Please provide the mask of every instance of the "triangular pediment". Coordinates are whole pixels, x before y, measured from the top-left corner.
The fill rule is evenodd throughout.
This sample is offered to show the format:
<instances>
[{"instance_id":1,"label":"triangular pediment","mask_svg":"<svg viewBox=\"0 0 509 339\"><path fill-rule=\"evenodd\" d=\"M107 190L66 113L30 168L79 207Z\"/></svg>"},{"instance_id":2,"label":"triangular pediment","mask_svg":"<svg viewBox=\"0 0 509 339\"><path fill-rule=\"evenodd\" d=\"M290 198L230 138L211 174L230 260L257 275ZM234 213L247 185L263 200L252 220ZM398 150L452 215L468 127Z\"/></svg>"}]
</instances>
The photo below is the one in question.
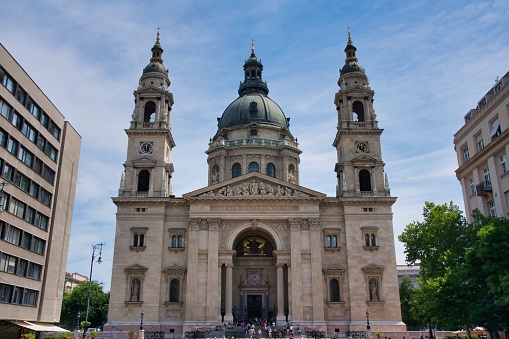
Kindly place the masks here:
<instances>
[{"instance_id":1,"label":"triangular pediment","mask_svg":"<svg viewBox=\"0 0 509 339\"><path fill-rule=\"evenodd\" d=\"M326 195L322 193L294 184L281 180L256 172L253 172L234 178L209 186L193 191L183 195L184 199L205 198L229 198L250 199L291 198L295 199L316 198L323 199Z\"/></svg>"},{"instance_id":2,"label":"triangular pediment","mask_svg":"<svg viewBox=\"0 0 509 339\"><path fill-rule=\"evenodd\" d=\"M346 271L345 269L340 266L334 264L323 268L323 271L326 272L342 272Z\"/></svg>"},{"instance_id":3,"label":"triangular pediment","mask_svg":"<svg viewBox=\"0 0 509 339\"><path fill-rule=\"evenodd\" d=\"M185 272L186 270L187 269L179 265L171 265L163 269L163 271L180 271Z\"/></svg>"},{"instance_id":4,"label":"triangular pediment","mask_svg":"<svg viewBox=\"0 0 509 339\"><path fill-rule=\"evenodd\" d=\"M373 157L366 155L360 155L352 159L352 162L377 162L377 159Z\"/></svg>"},{"instance_id":5,"label":"triangular pediment","mask_svg":"<svg viewBox=\"0 0 509 339\"><path fill-rule=\"evenodd\" d=\"M378 271L383 271L384 269L384 267L379 265L374 264L370 264L366 266L365 266L360 269L365 272L371 271L369 272Z\"/></svg>"},{"instance_id":6,"label":"triangular pediment","mask_svg":"<svg viewBox=\"0 0 509 339\"><path fill-rule=\"evenodd\" d=\"M148 270L148 268L144 266L138 264L134 264L134 265L129 266L125 268L125 271L132 272L140 272L140 271L144 272Z\"/></svg>"},{"instance_id":7,"label":"triangular pediment","mask_svg":"<svg viewBox=\"0 0 509 339\"><path fill-rule=\"evenodd\" d=\"M153 167L157 164L157 160L156 160L152 157L144 155L131 160L132 164L138 167Z\"/></svg>"}]
</instances>

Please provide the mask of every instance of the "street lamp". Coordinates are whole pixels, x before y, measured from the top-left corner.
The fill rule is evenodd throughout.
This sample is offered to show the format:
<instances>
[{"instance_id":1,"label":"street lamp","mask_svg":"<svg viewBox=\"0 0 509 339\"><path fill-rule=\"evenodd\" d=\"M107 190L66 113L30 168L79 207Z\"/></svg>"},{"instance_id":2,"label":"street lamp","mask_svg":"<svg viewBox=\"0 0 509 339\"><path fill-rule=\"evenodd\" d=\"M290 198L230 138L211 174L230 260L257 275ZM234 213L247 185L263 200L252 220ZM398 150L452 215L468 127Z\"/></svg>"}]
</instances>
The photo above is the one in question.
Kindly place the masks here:
<instances>
[{"instance_id":1,"label":"street lamp","mask_svg":"<svg viewBox=\"0 0 509 339\"><path fill-rule=\"evenodd\" d=\"M95 257L95 253L96 249L99 249L99 257L97 261L99 265L102 261L101 257L102 255L102 246L106 244L104 243L98 243L100 244L95 244L93 247L93 251L91 259L91 263L89 281L87 296L87 301L86 314L84 330L83 335L83 339L87 338L86 337L86 332L88 328L88 320L90 301L91 286L92 280L93 265Z\"/></svg>"},{"instance_id":2,"label":"street lamp","mask_svg":"<svg viewBox=\"0 0 509 339\"><path fill-rule=\"evenodd\" d=\"M371 332L369 318L369 310L366 311L367 325L366 338L369 339L371 338Z\"/></svg>"},{"instance_id":3,"label":"street lamp","mask_svg":"<svg viewBox=\"0 0 509 339\"><path fill-rule=\"evenodd\" d=\"M143 323L144 313L142 309L141 313L141 317L140 330L141 330L145 329L143 327Z\"/></svg>"},{"instance_id":4,"label":"street lamp","mask_svg":"<svg viewBox=\"0 0 509 339\"><path fill-rule=\"evenodd\" d=\"M80 315L81 315L80 311L78 311L77 316L77 330L81 329L80 328Z\"/></svg>"},{"instance_id":5,"label":"street lamp","mask_svg":"<svg viewBox=\"0 0 509 339\"><path fill-rule=\"evenodd\" d=\"M370 330L369 314L369 313L368 309L366 312L367 324L367 330Z\"/></svg>"}]
</instances>

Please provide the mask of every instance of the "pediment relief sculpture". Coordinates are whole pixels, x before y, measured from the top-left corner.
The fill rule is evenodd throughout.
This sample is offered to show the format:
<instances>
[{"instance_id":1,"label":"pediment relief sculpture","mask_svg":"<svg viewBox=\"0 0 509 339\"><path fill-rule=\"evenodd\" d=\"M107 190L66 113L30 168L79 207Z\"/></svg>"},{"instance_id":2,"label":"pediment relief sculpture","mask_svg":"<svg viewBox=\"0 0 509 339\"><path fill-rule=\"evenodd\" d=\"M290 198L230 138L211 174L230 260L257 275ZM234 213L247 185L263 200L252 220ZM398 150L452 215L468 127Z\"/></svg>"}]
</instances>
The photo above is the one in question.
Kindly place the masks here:
<instances>
[{"instance_id":1,"label":"pediment relief sculpture","mask_svg":"<svg viewBox=\"0 0 509 339\"><path fill-rule=\"evenodd\" d=\"M281 185L273 186L260 180L253 179L249 182L244 182L232 187L230 185L219 187L221 188L210 190L200 195L200 197L206 197L210 196L223 197L243 196L258 197L266 196L271 197L309 197L310 195L299 190Z\"/></svg>"}]
</instances>

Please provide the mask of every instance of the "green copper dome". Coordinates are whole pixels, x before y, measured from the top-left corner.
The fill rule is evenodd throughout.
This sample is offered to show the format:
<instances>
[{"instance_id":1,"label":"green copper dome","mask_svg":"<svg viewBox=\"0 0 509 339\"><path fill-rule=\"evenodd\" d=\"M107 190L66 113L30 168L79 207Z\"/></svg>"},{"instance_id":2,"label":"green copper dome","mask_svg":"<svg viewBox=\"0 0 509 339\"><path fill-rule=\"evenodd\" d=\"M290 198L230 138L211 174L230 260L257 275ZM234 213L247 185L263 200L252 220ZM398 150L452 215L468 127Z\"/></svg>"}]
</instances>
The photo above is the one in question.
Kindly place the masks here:
<instances>
[{"instance_id":1,"label":"green copper dome","mask_svg":"<svg viewBox=\"0 0 509 339\"><path fill-rule=\"evenodd\" d=\"M237 126L246 125L252 123L259 123L272 125L287 128L289 127L289 119L287 119L279 106L271 99L263 94L253 93L241 96L234 101L227 107L222 116L218 121L218 129Z\"/></svg>"},{"instance_id":2,"label":"green copper dome","mask_svg":"<svg viewBox=\"0 0 509 339\"><path fill-rule=\"evenodd\" d=\"M263 66L254 53L254 41L252 44L250 59L246 60L243 67L245 80L240 84L238 92L240 96L228 106L224 112L221 118L218 118L218 129L245 125L255 123L267 124L287 128L289 127L289 119L287 119L279 106L271 99L267 95L269 91L266 83L262 79L262 74Z\"/></svg>"}]
</instances>

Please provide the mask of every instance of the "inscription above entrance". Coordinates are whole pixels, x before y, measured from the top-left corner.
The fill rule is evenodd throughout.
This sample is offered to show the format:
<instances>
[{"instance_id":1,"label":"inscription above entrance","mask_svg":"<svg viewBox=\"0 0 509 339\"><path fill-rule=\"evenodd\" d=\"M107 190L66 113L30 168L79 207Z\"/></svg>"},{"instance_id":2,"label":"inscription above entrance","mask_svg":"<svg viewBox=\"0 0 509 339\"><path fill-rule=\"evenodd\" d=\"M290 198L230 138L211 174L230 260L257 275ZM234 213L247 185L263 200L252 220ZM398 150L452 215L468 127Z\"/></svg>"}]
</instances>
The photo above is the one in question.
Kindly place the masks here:
<instances>
[{"instance_id":1,"label":"inscription above entrance","mask_svg":"<svg viewBox=\"0 0 509 339\"><path fill-rule=\"evenodd\" d=\"M210 205L210 211L267 211L271 212L284 211L284 212L291 211L299 211L299 205L281 205L277 206L273 205Z\"/></svg>"}]
</instances>

